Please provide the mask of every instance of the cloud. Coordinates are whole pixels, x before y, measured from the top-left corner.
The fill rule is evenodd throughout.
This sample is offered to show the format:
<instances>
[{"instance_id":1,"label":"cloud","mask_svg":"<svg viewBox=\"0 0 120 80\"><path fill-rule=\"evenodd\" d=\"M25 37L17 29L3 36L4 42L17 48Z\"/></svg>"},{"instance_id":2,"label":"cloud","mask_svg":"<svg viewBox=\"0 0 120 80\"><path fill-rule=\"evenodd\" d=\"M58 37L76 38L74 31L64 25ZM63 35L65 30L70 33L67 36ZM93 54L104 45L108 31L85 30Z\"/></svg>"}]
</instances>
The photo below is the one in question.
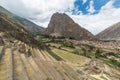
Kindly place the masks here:
<instances>
[{"instance_id":1,"label":"cloud","mask_svg":"<svg viewBox=\"0 0 120 80\"><path fill-rule=\"evenodd\" d=\"M88 0L83 0L83 3L81 4L85 4L87 1Z\"/></svg>"},{"instance_id":2,"label":"cloud","mask_svg":"<svg viewBox=\"0 0 120 80\"><path fill-rule=\"evenodd\" d=\"M94 34L96 34L108 27L114 24L115 23L120 21L120 15L119 17L120 12L120 8L115 8L113 5L115 1L116 0L111 0L106 4L102 7L98 14L91 14L95 12L94 7L94 0L91 0L89 6L91 6L87 8L89 12L89 14L83 14L82 11L81 11L74 7L74 3L76 0L45 0L1 0L0 2L0 6L1 5L10 11L18 15L28 19L41 26L46 27L47 27L48 24L53 13L58 12L64 13L64 12L70 16L74 21L83 27L87 29L93 33ZM72 15L73 12L71 11L74 9L76 10L76 14ZM86 3L87 0L83 0L83 3Z\"/></svg>"},{"instance_id":3,"label":"cloud","mask_svg":"<svg viewBox=\"0 0 120 80\"><path fill-rule=\"evenodd\" d=\"M28 12L25 6L21 0L0 0L0 5L1 5L5 8L14 13L20 16L23 16L28 14Z\"/></svg>"},{"instance_id":4,"label":"cloud","mask_svg":"<svg viewBox=\"0 0 120 80\"><path fill-rule=\"evenodd\" d=\"M94 5L94 1L92 0L90 2L90 6L88 10L89 13L94 13L95 12Z\"/></svg>"},{"instance_id":5,"label":"cloud","mask_svg":"<svg viewBox=\"0 0 120 80\"><path fill-rule=\"evenodd\" d=\"M51 17L53 13L57 12L61 12L62 13L66 11L66 10L72 12L70 11L74 8L74 4L75 0L68 0L70 1L64 0L2 0L0 1L0 5L1 5L10 11L20 16L28 19L34 22L35 23L39 24L40 26L47 27L48 23L49 22Z\"/></svg>"},{"instance_id":6,"label":"cloud","mask_svg":"<svg viewBox=\"0 0 120 80\"><path fill-rule=\"evenodd\" d=\"M62 0L57 1L59 0L30 0L32 1L28 0L22 0L29 13L29 18L28 19L32 17L35 17L33 18L37 20L31 20L34 22L42 26L43 26L47 27L48 23L49 22L51 17L53 13L57 12L61 12L62 13L67 10L72 10L74 7L74 1L76 0L68 0L70 1Z\"/></svg>"},{"instance_id":7,"label":"cloud","mask_svg":"<svg viewBox=\"0 0 120 80\"><path fill-rule=\"evenodd\" d=\"M91 14L83 15L85 14L79 15L71 15L70 13L66 13L73 18L75 22L82 26L83 27L87 29L94 34L96 34L100 32L106 28L118 22L120 22L120 15L119 17L120 12L120 8L114 8L113 4L114 2L114 0L112 0L110 1L102 7L99 13L98 14L90 15Z\"/></svg>"}]
</instances>

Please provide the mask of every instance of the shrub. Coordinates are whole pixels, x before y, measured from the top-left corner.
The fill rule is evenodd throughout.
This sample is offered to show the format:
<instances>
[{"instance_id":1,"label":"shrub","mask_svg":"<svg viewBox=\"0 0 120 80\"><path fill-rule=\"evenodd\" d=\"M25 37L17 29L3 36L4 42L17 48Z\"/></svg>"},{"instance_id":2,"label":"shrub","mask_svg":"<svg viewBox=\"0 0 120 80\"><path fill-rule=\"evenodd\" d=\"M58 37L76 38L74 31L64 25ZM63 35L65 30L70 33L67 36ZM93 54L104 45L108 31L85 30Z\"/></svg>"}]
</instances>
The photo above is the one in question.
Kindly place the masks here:
<instances>
[{"instance_id":1,"label":"shrub","mask_svg":"<svg viewBox=\"0 0 120 80\"><path fill-rule=\"evenodd\" d=\"M74 40L72 39L76 39L73 37L69 37L69 39Z\"/></svg>"},{"instance_id":2,"label":"shrub","mask_svg":"<svg viewBox=\"0 0 120 80\"><path fill-rule=\"evenodd\" d=\"M86 56L87 56L87 53L85 52L87 52L85 48L80 49L83 51L83 55Z\"/></svg>"},{"instance_id":3,"label":"shrub","mask_svg":"<svg viewBox=\"0 0 120 80\"><path fill-rule=\"evenodd\" d=\"M63 46L66 47L74 48L76 47L72 44L74 43L63 43Z\"/></svg>"},{"instance_id":4,"label":"shrub","mask_svg":"<svg viewBox=\"0 0 120 80\"><path fill-rule=\"evenodd\" d=\"M82 55L81 50L77 49L76 48L73 52L73 53L78 55Z\"/></svg>"},{"instance_id":5,"label":"shrub","mask_svg":"<svg viewBox=\"0 0 120 80\"><path fill-rule=\"evenodd\" d=\"M97 58L101 56L102 51L98 48L95 53L95 57Z\"/></svg>"},{"instance_id":6,"label":"shrub","mask_svg":"<svg viewBox=\"0 0 120 80\"><path fill-rule=\"evenodd\" d=\"M106 55L111 56L116 56L114 52L110 52L106 53Z\"/></svg>"},{"instance_id":7,"label":"shrub","mask_svg":"<svg viewBox=\"0 0 120 80\"><path fill-rule=\"evenodd\" d=\"M65 39L65 37L63 36L58 36L57 39Z\"/></svg>"},{"instance_id":8,"label":"shrub","mask_svg":"<svg viewBox=\"0 0 120 80\"><path fill-rule=\"evenodd\" d=\"M90 50L94 50L95 48L96 47L92 45L88 45L89 49Z\"/></svg>"}]
</instances>

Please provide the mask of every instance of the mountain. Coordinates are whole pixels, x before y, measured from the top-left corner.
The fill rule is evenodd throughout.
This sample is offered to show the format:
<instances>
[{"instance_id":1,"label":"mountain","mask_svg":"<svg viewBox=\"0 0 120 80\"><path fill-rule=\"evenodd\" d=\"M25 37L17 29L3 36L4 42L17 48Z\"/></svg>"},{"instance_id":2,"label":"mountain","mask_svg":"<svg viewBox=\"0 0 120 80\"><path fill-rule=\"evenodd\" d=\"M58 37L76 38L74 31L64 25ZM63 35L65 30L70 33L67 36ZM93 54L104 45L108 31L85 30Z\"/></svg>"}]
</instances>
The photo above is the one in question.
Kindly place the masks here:
<instances>
[{"instance_id":1,"label":"mountain","mask_svg":"<svg viewBox=\"0 0 120 80\"><path fill-rule=\"evenodd\" d=\"M43 44L39 43L41 42L37 43L32 36L33 35L26 30L19 24L14 20L13 20L7 16L0 14L0 80L38 80L81 80L81 74L80 76L76 70L75 70L65 62L62 62L65 60L60 57L51 51L51 49L48 49L46 46L44 50L44 42ZM79 58L80 60L80 57Z\"/></svg>"},{"instance_id":2,"label":"mountain","mask_svg":"<svg viewBox=\"0 0 120 80\"><path fill-rule=\"evenodd\" d=\"M39 26L28 20L24 18L18 16L10 12L1 6L0 7L0 14L2 14L9 17L14 20L21 25L27 30L32 33L36 32L39 33L43 33L43 32L45 29L44 28Z\"/></svg>"},{"instance_id":3,"label":"mountain","mask_svg":"<svg viewBox=\"0 0 120 80\"><path fill-rule=\"evenodd\" d=\"M120 40L120 22L117 23L111 26L103 31L96 35L97 38L101 40Z\"/></svg>"},{"instance_id":4,"label":"mountain","mask_svg":"<svg viewBox=\"0 0 120 80\"><path fill-rule=\"evenodd\" d=\"M21 41L25 43L31 44L35 44L36 43L36 39L35 41L34 39L31 33L30 33L26 30L19 24L10 18L1 14L0 15L0 39L2 39L2 41L9 43L9 42L13 42L15 40Z\"/></svg>"},{"instance_id":5,"label":"mountain","mask_svg":"<svg viewBox=\"0 0 120 80\"><path fill-rule=\"evenodd\" d=\"M71 46L70 48L63 46L60 45L60 43L50 43L50 46L45 46L44 42L39 42L34 39L31 33L24 29L22 25L17 22L9 17L3 14L0 14L0 80L93 80L97 79L101 80L105 79L112 80L119 80L120 73L119 64L117 60L120 58L115 57L114 56L115 60L110 57L111 59L104 54L107 52L105 52L100 53L102 51L101 50L97 51L93 52L98 48L91 49L90 52L88 51L91 46L89 48L88 44L87 46L83 45L79 48L75 48L75 52L73 49L71 52ZM106 56L101 58L101 60L99 60L99 58L93 59L95 58L91 58L85 57L89 55L91 56L89 57L95 56L95 53L99 51L100 55L100 56L103 56L102 53ZM51 39L45 39L43 36L44 41L48 41ZM91 44L91 41L85 41L89 44ZM78 53L78 51L83 52L83 54L84 55ZM101 61L103 59L108 61ZM86 43L85 42L84 40L82 44ZM57 47L61 47L62 48L57 48ZM77 52L76 54L76 50L78 50ZM84 54L84 51L85 52L87 53ZM113 65L113 61L115 62ZM56 46L51 46L54 45ZM75 46L78 47L80 46ZM109 63L106 62L108 62L109 60Z\"/></svg>"},{"instance_id":6,"label":"mountain","mask_svg":"<svg viewBox=\"0 0 120 80\"><path fill-rule=\"evenodd\" d=\"M73 38L78 40L85 39L90 40L94 39L94 36L87 30L83 28L76 23L67 15L63 13L64 14L60 13L54 13L51 19L49 25L48 23L48 27L45 31L45 34L48 34L49 36L49 34L53 36L57 36L55 37L60 36L67 38Z\"/></svg>"}]
</instances>

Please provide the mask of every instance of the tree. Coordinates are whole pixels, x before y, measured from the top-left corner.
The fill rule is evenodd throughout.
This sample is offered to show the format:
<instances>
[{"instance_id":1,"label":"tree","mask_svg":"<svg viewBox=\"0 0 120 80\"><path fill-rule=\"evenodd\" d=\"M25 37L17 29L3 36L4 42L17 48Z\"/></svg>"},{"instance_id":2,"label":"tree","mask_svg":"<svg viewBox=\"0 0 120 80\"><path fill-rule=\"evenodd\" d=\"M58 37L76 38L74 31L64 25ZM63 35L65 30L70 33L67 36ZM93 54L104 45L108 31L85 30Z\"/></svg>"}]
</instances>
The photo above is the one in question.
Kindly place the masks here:
<instances>
[{"instance_id":1,"label":"tree","mask_svg":"<svg viewBox=\"0 0 120 80\"><path fill-rule=\"evenodd\" d=\"M83 55L86 56L87 56L86 51L86 49L84 48L80 49L83 51Z\"/></svg>"},{"instance_id":2,"label":"tree","mask_svg":"<svg viewBox=\"0 0 120 80\"><path fill-rule=\"evenodd\" d=\"M69 37L69 39L74 40L72 39L76 39L73 37Z\"/></svg>"},{"instance_id":3,"label":"tree","mask_svg":"<svg viewBox=\"0 0 120 80\"><path fill-rule=\"evenodd\" d=\"M99 48L98 48L95 53L95 58L101 57L100 56L102 52Z\"/></svg>"}]
</instances>

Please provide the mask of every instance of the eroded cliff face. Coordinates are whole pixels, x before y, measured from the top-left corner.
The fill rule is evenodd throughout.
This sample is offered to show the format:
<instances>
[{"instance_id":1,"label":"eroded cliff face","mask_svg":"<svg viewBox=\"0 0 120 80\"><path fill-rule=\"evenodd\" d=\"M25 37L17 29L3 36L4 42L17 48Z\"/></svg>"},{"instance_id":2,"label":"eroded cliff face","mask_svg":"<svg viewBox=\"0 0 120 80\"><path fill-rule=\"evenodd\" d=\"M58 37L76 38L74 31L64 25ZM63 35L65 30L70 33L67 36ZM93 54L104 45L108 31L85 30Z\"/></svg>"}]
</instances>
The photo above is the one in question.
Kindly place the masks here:
<instances>
[{"instance_id":1,"label":"eroded cliff face","mask_svg":"<svg viewBox=\"0 0 120 80\"><path fill-rule=\"evenodd\" d=\"M86 39L87 40L93 40L94 38L94 36L87 30L83 28L76 23L67 15L63 13L64 14L60 13L57 13L53 14L53 15L48 26L48 27L45 32L46 34L54 36L62 36L66 38L70 38L70 37L74 38L78 40Z\"/></svg>"}]
</instances>

